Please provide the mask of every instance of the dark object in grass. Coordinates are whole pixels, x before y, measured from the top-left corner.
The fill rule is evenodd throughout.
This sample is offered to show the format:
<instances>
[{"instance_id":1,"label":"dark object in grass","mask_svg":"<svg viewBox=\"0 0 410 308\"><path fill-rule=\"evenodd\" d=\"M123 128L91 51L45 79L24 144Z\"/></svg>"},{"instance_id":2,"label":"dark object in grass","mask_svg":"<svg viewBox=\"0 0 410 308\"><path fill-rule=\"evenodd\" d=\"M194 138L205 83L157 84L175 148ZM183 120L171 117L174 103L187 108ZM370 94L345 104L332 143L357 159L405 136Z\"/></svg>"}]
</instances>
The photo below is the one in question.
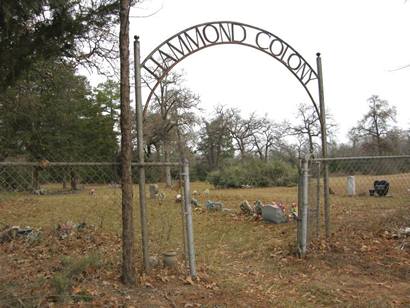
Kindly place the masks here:
<instances>
[{"instance_id":1,"label":"dark object in grass","mask_svg":"<svg viewBox=\"0 0 410 308\"><path fill-rule=\"evenodd\" d=\"M223 203L218 201L215 201L207 200L206 205L207 210L212 211L222 211L223 207Z\"/></svg>"},{"instance_id":2,"label":"dark object in grass","mask_svg":"<svg viewBox=\"0 0 410 308\"><path fill-rule=\"evenodd\" d=\"M7 227L7 228L0 232L0 243L3 243L8 242L15 238L17 234L18 228L19 227Z\"/></svg>"},{"instance_id":3,"label":"dark object in grass","mask_svg":"<svg viewBox=\"0 0 410 308\"><path fill-rule=\"evenodd\" d=\"M374 192L377 193L378 196L386 196L389 190L389 182L385 180L376 180L374 183Z\"/></svg>"},{"instance_id":4,"label":"dark object in grass","mask_svg":"<svg viewBox=\"0 0 410 308\"><path fill-rule=\"evenodd\" d=\"M13 240L18 237L26 238L27 239L33 242L39 240L41 235L39 230L33 230L33 229L29 227L21 228L18 226L15 226L11 227L7 227L1 231L0 232L0 244L2 243L9 242Z\"/></svg>"},{"instance_id":5,"label":"dark object in grass","mask_svg":"<svg viewBox=\"0 0 410 308\"><path fill-rule=\"evenodd\" d=\"M255 211L256 214L260 216L262 215L262 209L264 206L260 200L257 200L254 205Z\"/></svg>"}]
</instances>

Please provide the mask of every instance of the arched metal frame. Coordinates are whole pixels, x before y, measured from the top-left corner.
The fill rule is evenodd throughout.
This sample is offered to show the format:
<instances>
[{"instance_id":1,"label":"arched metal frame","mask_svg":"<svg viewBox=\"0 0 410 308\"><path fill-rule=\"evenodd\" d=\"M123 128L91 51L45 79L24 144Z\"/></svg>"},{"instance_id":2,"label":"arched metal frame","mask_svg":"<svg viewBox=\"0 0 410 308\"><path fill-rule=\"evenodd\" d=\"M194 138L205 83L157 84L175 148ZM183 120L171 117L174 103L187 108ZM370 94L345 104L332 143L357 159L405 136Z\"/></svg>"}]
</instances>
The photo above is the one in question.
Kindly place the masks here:
<instances>
[{"instance_id":1,"label":"arched metal frame","mask_svg":"<svg viewBox=\"0 0 410 308\"><path fill-rule=\"evenodd\" d=\"M321 58L319 52L316 59L317 73L297 51L283 40L275 35L260 28L242 23L226 21L204 23L188 28L176 34L163 42L148 55L141 64L140 59L140 42L136 35L134 43L135 89L137 126L138 139L137 145L138 149L139 183L141 219L141 227L144 265L145 272L149 270L148 234L145 198L145 175L144 166L150 165L144 161L143 120L147 112L150 101L154 92L160 83L177 64L189 56L203 49L214 46L228 44L244 45L258 50L273 57L280 62L297 78L308 94L320 120L322 144L322 157L327 159L327 142L325 109ZM184 215L186 215L186 239L187 244L186 253L189 259L189 268L191 276L196 277L191 205L190 207L189 168L186 158L177 163L182 167L181 174L184 178ZM330 235L329 224L329 192L328 169L326 161L324 161L324 197L326 236ZM314 80L318 80L317 85L319 102L318 106L309 88ZM144 106L142 104L142 81L146 84L150 92ZM169 164L158 162L158 166ZM141 70L145 71L144 78Z\"/></svg>"},{"instance_id":2,"label":"arched metal frame","mask_svg":"<svg viewBox=\"0 0 410 308\"><path fill-rule=\"evenodd\" d=\"M209 22L196 25L179 32L161 43L147 56L141 64L141 69L145 78L143 81L150 91L143 110L144 117L146 115L150 101L154 92L160 83L177 64L189 56L199 51L213 46L229 44L241 45L253 48L262 52L274 58L283 64L299 81L306 91L318 115L320 115L320 110L308 86L311 81L319 79L318 74L310 65L293 47L277 36L270 32L257 27L242 23L229 21L217 21L215 22Z\"/></svg>"}]
</instances>

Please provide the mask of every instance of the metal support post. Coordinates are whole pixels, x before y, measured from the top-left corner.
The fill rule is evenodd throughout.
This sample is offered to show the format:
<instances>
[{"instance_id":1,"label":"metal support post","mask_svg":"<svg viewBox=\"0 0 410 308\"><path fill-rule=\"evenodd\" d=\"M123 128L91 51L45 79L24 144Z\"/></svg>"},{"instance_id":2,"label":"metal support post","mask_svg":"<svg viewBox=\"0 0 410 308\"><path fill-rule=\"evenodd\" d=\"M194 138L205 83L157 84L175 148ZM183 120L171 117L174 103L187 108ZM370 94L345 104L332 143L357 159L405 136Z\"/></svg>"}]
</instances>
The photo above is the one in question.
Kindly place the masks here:
<instances>
[{"instance_id":1,"label":"metal support post","mask_svg":"<svg viewBox=\"0 0 410 308\"><path fill-rule=\"evenodd\" d=\"M187 229L187 241L189 261L190 273L191 277L196 277L195 251L194 242L193 226L192 215L192 211L190 193L189 165L188 160L184 159L183 167L184 189L184 201L186 220L185 218Z\"/></svg>"},{"instance_id":2,"label":"metal support post","mask_svg":"<svg viewBox=\"0 0 410 308\"><path fill-rule=\"evenodd\" d=\"M182 200L181 205L181 213L182 231L184 250L184 259L187 272L188 270L189 272L189 257L187 241L187 226L185 216L185 195L182 190L184 183L183 185L184 180L183 175L184 171L183 166L183 158L181 161L179 177L179 185L181 189Z\"/></svg>"},{"instance_id":3,"label":"metal support post","mask_svg":"<svg viewBox=\"0 0 410 308\"><path fill-rule=\"evenodd\" d=\"M299 159L298 172L298 195L297 210L298 208L297 215L297 243L298 247L300 247L301 241L301 222L300 218L302 217L302 212L301 214L302 206L303 188L303 184L302 165L302 159Z\"/></svg>"},{"instance_id":4,"label":"metal support post","mask_svg":"<svg viewBox=\"0 0 410 308\"><path fill-rule=\"evenodd\" d=\"M302 258L306 255L307 245L307 237L308 209L308 183L309 161L306 157L303 161L302 169L303 181L302 198L301 221L301 235L300 239L301 239L299 250L300 248L300 254Z\"/></svg>"},{"instance_id":5,"label":"metal support post","mask_svg":"<svg viewBox=\"0 0 410 308\"><path fill-rule=\"evenodd\" d=\"M321 167L320 162L317 162L317 167L316 186L316 236L318 239L320 232L320 183Z\"/></svg>"},{"instance_id":6,"label":"metal support post","mask_svg":"<svg viewBox=\"0 0 410 308\"><path fill-rule=\"evenodd\" d=\"M181 211L182 227L182 231L184 243L184 257L185 265L188 272L189 269L189 261L188 263L189 257L187 239L187 234L188 234L186 221L185 216L185 197L182 191L183 185L185 178L183 178L185 156L183 148L183 144L182 140L179 126L178 121L179 117L177 116L176 128L178 149L180 157L180 162L179 167L180 171L179 176L179 180L181 192L183 198L183 202L181 204Z\"/></svg>"},{"instance_id":7,"label":"metal support post","mask_svg":"<svg viewBox=\"0 0 410 308\"><path fill-rule=\"evenodd\" d=\"M139 167L139 193L140 209L141 229L142 241L143 261L145 273L149 271L149 261L148 238L147 216L146 211L145 188L145 179L144 156L143 126L142 105L141 82L140 50L139 36L134 36L134 55L135 97L137 133L138 162L142 164Z\"/></svg>"},{"instance_id":8,"label":"metal support post","mask_svg":"<svg viewBox=\"0 0 410 308\"><path fill-rule=\"evenodd\" d=\"M319 92L320 112L321 134L322 152L322 156L325 160L323 162L323 171L324 201L325 227L325 232L326 238L330 238L330 215L329 192L329 179L328 164L326 160L328 156L327 145L327 136L326 115L324 99L323 79L322 68L322 64L321 60L320 53L317 53L317 66L318 80Z\"/></svg>"}]
</instances>

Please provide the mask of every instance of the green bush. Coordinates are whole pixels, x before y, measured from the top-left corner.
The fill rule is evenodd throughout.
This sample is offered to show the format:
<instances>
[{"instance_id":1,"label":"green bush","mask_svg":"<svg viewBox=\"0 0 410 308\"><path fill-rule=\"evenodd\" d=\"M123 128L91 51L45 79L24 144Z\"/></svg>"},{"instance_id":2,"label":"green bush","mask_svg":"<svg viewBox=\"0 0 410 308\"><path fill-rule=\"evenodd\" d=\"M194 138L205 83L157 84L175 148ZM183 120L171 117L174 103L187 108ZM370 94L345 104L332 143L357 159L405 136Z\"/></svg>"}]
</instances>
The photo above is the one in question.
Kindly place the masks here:
<instances>
[{"instance_id":1,"label":"green bush","mask_svg":"<svg viewBox=\"0 0 410 308\"><path fill-rule=\"evenodd\" d=\"M295 185L297 180L297 172L296 168L285 162L278 160L265 162L260 160L252 159L246 160L237 160L219 170L211 172L208 176L208 181L217 187L232 188L237 188L246 185L250 185L256 187L281 186L288 186Z\"/></svg>"}]
</instances>

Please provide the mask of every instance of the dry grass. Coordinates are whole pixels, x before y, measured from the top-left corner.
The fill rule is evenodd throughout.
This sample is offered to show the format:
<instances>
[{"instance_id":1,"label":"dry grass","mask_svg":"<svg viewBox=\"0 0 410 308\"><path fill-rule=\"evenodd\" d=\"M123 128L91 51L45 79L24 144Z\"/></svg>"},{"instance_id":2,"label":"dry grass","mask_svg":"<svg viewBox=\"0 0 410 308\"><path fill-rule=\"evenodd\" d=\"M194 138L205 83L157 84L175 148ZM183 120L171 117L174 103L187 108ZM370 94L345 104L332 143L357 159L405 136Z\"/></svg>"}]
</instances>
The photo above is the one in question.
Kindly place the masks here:
<instances>
[{"instance_id":1,"label":"dry grass","mask_svg":"<svg viewBox=\"0 0 410 308\"><path fill-rule=\"evenodd\" d=\"M313 244L311 253L305 261L289 254L295 244L296 226L294 222L282 225L270 225L238 214L240 202L245 199L252 202L260 198L263 202L278 201L288 204L297 201L296 187L216 190L205 183L192 183L192 189L201 192L210 188L209 199L224 202L225 207L234 210L227 212L208 212L202 209L194 211L194 226L197 262L201 273L206 273L208 280L216 284L216 288L207 287L194 296L186 289L175 298L175 302L224 303L230 306L279 306L283 307L300 306L390 306L410 304L410 288L408 284L410 277L409 251L397 249L397 240L387 236L400 226L410 226L410 197L403 192L402 198L398 199L399 192L395 189L403 182L403 176L390 178L393 198L377 198L365 196L352 198L344 195L344 178L333 178L331 184L336 193L332 198L332 226L333 238L331 244L318 240ZM95 226L99 232L117 239L121 232L121 206L119 189L106 186L90 186L78 194L62 194L40 196L17 194L0 197L0 224L40 227L47 229L65 221L82 222ZM160 205L157 200L148 200L148 209L150 237L150 251L154 256L172 248L183 256L183 246L180 204L174 201L175 191L160 187L166 194L166 200ZM135 204L136 244L140 244L138 204L137 200ZM358 177L359 191L364 187L371 186L373 178ZM112 256L111 264L118 262L119 250ZM198 200L203 206L207 197L202 193ZM0 267L8 267L3 257L0 261ZM118 245L118 239L115 243L105 242L103 246ZM96 195L90 195L88 191L95 187ZM101 279L96 279L93 284L102 284ZM139 196L136 186L133 196ZM116 266L111 271L118 273ZM212 301L209 294L215 297Z\"/></svg>"}]
</instances>

